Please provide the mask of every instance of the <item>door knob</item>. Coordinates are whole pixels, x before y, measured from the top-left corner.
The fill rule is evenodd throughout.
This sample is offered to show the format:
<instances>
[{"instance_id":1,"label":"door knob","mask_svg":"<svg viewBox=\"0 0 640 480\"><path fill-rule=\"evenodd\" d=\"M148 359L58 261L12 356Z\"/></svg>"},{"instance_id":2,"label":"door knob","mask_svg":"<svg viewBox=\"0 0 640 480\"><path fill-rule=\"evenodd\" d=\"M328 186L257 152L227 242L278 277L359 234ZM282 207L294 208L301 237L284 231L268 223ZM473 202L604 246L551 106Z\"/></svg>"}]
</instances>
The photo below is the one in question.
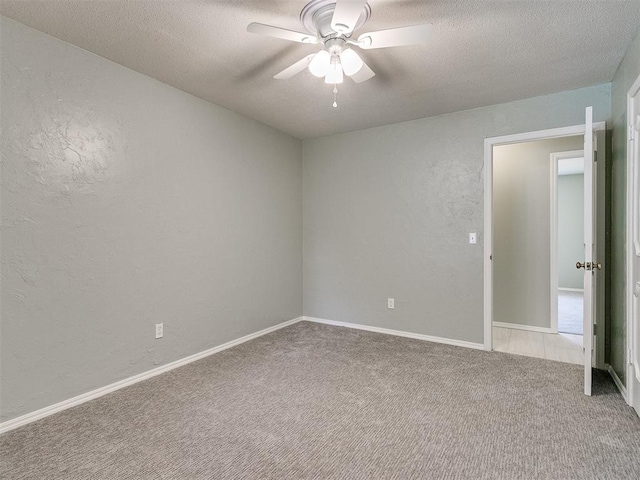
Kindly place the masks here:
<instances>
[{"instance_id":1,"label":"door knob","mask_svg":"<svg viewBox=\"0 0 640 480\"><path fill-rule=\"evenodd\" d=\"M591 262L582 263L577 261L576 266L577 269L584 268L587 270L600 270L602 269L602 265L601 263Z\"/></svg>"}]
</instances>

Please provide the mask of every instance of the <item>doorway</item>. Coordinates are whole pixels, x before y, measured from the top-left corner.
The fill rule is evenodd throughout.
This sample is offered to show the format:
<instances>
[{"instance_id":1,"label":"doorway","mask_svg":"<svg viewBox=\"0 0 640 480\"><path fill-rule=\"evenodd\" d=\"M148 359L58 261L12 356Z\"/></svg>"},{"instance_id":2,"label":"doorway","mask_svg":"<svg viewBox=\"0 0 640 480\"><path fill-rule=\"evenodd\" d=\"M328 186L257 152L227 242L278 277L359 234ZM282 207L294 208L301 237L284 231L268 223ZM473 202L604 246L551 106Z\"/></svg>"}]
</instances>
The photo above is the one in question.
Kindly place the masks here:
<instances>
[{"instance_id":1,"label":"doorway","mask_svg":"<svg viewBox=\"0 0 640 480\"><path fill-rule=\"evenodd\" d=\"M485 349L539 357L584 364L585 393L590 395L592 366L604 368L604 275L598 273L603 266L595 260L604 258L604 161L597 162L597 143L604 145L604 122L592 124L592 107L587 107L585 114L585 124L485 139L485 212L484 307ZM559 279L553 286L551 224L551 189L555 182L550 154L577 150L584 149L584 239L582 252L572 263L579 268L583 279L583 335L559 333L557 321L558 303L552 300L558 296ZM574 142L553 146L553 150L547 150L546 158L536 163L520 148L539 149L545 141ZM507 181L501 183L508 195L504 196L496 176L506 175ZM557 354L560 349L566 355L571 349L576 356L562 359ZM500 154L510 153L509 160L499 160ZM500 221L499 217L504 212L508 213L506 221ZM505 170L496 167L501 161L507 166Z\"/></svg>"},{"instance_id":2,"label":"doorway","mask_svg":"<svg viewBox=\"0 0 640 480\"><path fill-rule=\"evenodd\" d=\"M582 301L582 272L576 270L576 262L583 258L583 159L582 148L584 141L582 134L493 146L493 326L494 350L503 352L577 364L583 364L582 345Z\"/></svg>"},{"instance_id":3,"label":"doorway","mask_svg":"<svg viewBox=\"0 0 640 480\"><path fill-rule=\"evenodd\" d=\"M550 158L552 172L551 182L551 287L552 314L551 322L552 328L556 333L582 336L583 332L584 296L582 271L576 268L576 262L582 258L584 246L584 150L576 150L551 153ZM571 137L576 139L578 144L582 143L582 137Z\"/></svg>"}]
</instances>

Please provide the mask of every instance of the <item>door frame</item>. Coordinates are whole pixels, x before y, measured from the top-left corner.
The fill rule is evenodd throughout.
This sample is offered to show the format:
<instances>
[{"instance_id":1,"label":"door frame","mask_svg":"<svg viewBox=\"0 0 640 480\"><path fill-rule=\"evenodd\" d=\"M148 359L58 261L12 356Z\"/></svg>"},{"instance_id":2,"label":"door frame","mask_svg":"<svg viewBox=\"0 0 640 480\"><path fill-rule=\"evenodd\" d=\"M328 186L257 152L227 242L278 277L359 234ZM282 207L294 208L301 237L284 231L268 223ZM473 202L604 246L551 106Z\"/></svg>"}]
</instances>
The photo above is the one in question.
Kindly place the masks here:
<instances>
[{"instance_id":1,"label":"door frame","mask_svg":"<svg viewBox=\"0 0 640 480\"><path fill-rule=\"evenodd\" d=\"M634 268L634 256L640 256L640 232L634 232L634 226L633 217L638 205L634 200L634 192L640 192L640 172L636 172L640 167L634 165L635 145L640 139L635 137L634 132L635 115L640 115L640 112L635 112L633 102L636 95L640 95L640 77L639 75L627 94L627 157L626 226L626 307L627 351L626 372L626 399L628 404L632 405L635 394L634 390L635 384L633 377L637 378L635 370L640 367L634 364L635 351L633 346L635 334L634 327L640 329L640 317L637 325L634 326L634 284L633 280Z\"/></svg>"},{"instance_id":2,"label":"door frame","mask_svg":"<svg viewBox=\"0 0 640 480\"><path fill-rule=\"evenodd\" d=\"M493 271L492 267L493 233L493 147L497 146L571 136L585 135L585 124L527 132L488 138L484 138L484 263L484 306L483 310L484 324L484 350L493 351L492 331L493 327ZM605 122L594 122L593 126L595 131L605 130Z\"/></svg>"},{"instance_id":3,"label":"door frame","mask_svg":"<svg viewBox=\"0 0 640 480\"><path fill-rule=\"evenodd\" d=\"M550 228L550 271L551 275L550 284L551 289L550 293L551 303L550 309L551 321L550 325L551 333L558 333L558 274L559 276L558 266L558 172L560 160L584 157L584 149L579 150L554 152L550 154L551 168L551 203L550 217L551 221Z\"/></svg>"}]
</instances>

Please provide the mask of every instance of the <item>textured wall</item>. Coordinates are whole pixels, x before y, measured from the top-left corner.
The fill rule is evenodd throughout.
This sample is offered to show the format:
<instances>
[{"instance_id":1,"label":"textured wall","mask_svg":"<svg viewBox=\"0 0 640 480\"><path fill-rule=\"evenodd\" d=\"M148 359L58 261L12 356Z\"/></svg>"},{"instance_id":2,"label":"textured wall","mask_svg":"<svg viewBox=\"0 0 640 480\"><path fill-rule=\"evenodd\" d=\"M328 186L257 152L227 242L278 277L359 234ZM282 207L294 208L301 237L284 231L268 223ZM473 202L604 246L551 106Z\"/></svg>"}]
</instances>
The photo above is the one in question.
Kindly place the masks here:
<instances>
[{"instance_id":1,"label":"textured wall","mask_svg":"<svg viewBox=\"0 0 640 480\"><path fill-rule=\"evenodd\" d=\"M626 320L625 301L626 267L625 249L626 241L626 189L627 133L627 94L633 83L640 74L640 31L630 46L612 82L612 151L611 240L611 310L610 363L613 368L622 381L626 382Z\"/></svg>"},{"instance_id":2,"label":"textured wall","mask_svg":"<svg viewBox=\"0 0 640 480\"><path fill-rule=\"evenodd\" d=\"M583 136L569 137L498 146L494 147L493 192L494 196L493 225L494 234L493 259L494 289L494 321L515 324L550 328L551 293L550 245L551 241L551 193L550 182L552 166L550 156L554 152L582 150L584 141ZM578 259L583 257L582 252Z\"/></svg>"},{"instance_id":3,"label":"textured wall","mask_svg":"<svg viewBox=\"0 0 640 480\"><path fill-rule=\"evenodd\" d=\"M488 137L584 123L584 107L593 104L596 121L608 120L610 113L610 84L392 125L304 141L304 311L306 315L477 342L483 342L483 269L482 234L477 245L468 245L468 232L482 232L483 218L483 139ZM396 310L386 309L386 297L396 298Z\"/></svg>"},{"instance_id":4,"label":"textured wall","mask_svg":"<svg viewBox=\"0 0 640 480\"><path fill-rule=\"evenodd\" d=\"M302 179L301 142L281 133L7 19L2 19L2 114L2 179L1 419L8 419L301 315L302 311ZM165 337L154 340L154 323L164 322Z\"/></svg>"}]
</instances>

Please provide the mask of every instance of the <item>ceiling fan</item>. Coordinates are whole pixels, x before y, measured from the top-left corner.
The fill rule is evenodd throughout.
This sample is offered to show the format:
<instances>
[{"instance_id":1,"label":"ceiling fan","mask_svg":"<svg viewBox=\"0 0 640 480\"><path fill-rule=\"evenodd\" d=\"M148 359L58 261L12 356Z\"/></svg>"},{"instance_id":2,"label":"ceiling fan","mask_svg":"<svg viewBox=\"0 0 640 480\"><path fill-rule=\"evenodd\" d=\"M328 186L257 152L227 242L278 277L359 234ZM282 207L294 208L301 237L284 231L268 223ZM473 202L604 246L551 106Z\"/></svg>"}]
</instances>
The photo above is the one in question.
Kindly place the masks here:
<instances>
[{"instance_id":1,"label":"ceiling fan","mask_svg":"<svg viewBox=\"0 0 640 480\"><path fill-rule=\"evenodd\" d=\"M334 102L332 106L337 107L337 85L343 82L344 74L357 83L362 83L375 75L353 48L372 49L421 44L427 44L431 35L431 24L423 24L362 33L356 39L352 38L353 32L363 26L370 19L371 9L366 0L312 0L301 11L300 20L307 33L299 32L259 23L250 23L247 28L248 32L301 43L323 45L323 49L316 53L308 55L274 76L275 79L288 79L308 68L311 73L317 77L325 79L325 83L334 85Z\"/></svg>"}]
</instances>

